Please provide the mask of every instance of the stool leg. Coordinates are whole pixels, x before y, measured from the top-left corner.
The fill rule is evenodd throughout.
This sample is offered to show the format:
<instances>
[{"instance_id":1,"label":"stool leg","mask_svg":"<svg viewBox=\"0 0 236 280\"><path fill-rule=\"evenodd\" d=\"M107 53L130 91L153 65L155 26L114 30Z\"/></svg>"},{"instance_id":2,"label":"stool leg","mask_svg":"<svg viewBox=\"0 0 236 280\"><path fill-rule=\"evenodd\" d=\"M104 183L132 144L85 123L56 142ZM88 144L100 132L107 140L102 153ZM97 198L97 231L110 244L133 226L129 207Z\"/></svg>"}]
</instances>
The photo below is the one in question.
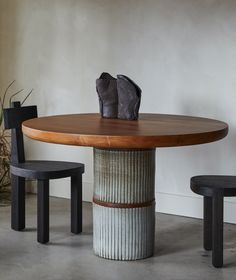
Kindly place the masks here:
<instances>
[{"instance_id":1,"label":"stool leg","mask_svg":"<svg viewBox=\"0 0 236 280\"><path fill-rule=\"evenodd\" d=\"M204 243L203 241L204 249L207 250L212 250L212 197L204 197L204 224L203 231Z\"/></svg>"},{"instance_id":2,"label":"stool leg","mask_svg":"<svg viewBox=\"0 0 236 280\"><path fill-rule=\"evenodd\" d=\"M219 268L223 266L223 202L224 196L223 198L223 193L221 190L217 190L214 194L213 197L213 245L212 258L212 262L213 266Z\"/></svg>"},{"instance_id":3,"label":"stool leg","mask_svg":"<svg viewBox=\"0 0 236 280\"><path fill-rule=\"evenodd\" d=\"M38 180L38 184L37 205L37 239L39 243L47 243L49 240L49 180Z\"/></svg>"},{"instance_id":4,"label":"stool leg","mask_svg":"<svg viewBox=\"0 0 236 280\"><path fill-rule=\"evenodd\" d=\"M82 174L77 174L79 175L73 176L71 178L71 232L75 234L83 232L82 231Z\"/></svg>"},{"instance_id":5,"label":"stool leg","mask_svg":"<svg viewBox=\"0 0 236 280\"><path fill-rule=\"evenodd\" d=\"M11 196L12 200L11 207L11 228L14 230L19 231L24 229L25 227L25 178L16 176L12 174L11 175Z\"/></svg>"}]
</instances>

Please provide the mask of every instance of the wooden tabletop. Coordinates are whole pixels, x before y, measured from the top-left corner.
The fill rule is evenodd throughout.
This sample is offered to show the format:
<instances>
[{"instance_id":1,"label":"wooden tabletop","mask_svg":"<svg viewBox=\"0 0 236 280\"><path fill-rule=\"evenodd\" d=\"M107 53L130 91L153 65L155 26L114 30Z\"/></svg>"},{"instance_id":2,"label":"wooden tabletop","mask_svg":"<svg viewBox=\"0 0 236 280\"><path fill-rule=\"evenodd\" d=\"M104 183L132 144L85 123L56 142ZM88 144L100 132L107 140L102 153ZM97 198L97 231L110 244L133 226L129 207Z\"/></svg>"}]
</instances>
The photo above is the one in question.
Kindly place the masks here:
<instances>
[{"instance_id":1,"label":"wooden tabletop","mask_svg":"<svg viewBox=\"0 0 236 280\"><path fill-rule=\"evenodd\" d=\"M99 114L75 114L73 115L62 115L38 118L25 121L22 126L25 135L33 139L46 142L70 145L87 146L105 148L122 148L137 149L144 148L167 147L193 145L212 142L224 138L228 132L228 125L223 122L211 119L176 115L154 114L140 114L139 121L131 121L115 119L107 119L101 118Z\"/></svg>"}]
</instances>

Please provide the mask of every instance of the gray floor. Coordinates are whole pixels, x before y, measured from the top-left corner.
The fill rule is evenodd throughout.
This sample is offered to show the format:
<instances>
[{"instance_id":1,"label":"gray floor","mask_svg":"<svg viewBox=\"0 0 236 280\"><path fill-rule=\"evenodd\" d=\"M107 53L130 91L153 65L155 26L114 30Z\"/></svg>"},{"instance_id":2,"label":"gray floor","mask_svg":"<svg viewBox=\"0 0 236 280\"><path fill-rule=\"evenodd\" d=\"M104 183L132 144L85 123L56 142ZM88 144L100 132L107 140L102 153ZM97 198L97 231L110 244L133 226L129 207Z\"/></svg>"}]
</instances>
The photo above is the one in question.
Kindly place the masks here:
<instances>
[{"instance_id":1,"label":"gray floor","mask_svg":"<svg viewBox=\"0 0 236 280\"><path fill-rule=\"evenodd\" d=\"M211 254L202 250L202 224L201 220L161 214L157 214L156 229L156 245L154 257L148 259L128 262L114 261L106 260L93 255L92 244L92 211L90 203L84 203L84 232L77 236L70 234L70 222L69 201L65 199L52 198L50 201L51 220L50 243L47 245L41 245L36 242L36 197L32 195L27 198L27 229L23 232L15 232L10 229L10 208L6 207L0 208L0 280L32 280L41 279L48 280L61 279L65 280L74 279L87 279L91 280L96 279L110 280L115 279L139 280L150 279L182 279L209 279L236 279L236 225L225 224L225 268L221 269L214 269L211 265Z\"/></svg>"}]
</instances>

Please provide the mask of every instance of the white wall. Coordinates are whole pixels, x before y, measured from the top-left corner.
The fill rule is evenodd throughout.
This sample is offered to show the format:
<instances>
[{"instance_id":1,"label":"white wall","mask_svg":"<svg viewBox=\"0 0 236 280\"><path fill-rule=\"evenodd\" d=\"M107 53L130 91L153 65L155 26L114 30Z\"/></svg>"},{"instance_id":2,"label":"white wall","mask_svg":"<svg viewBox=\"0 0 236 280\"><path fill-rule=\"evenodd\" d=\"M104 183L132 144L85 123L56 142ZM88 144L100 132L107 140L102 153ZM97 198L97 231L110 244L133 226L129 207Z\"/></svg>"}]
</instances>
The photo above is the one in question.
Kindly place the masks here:
<instances>
[{"instance_id":1,"label":"white wall","mask_svg":"<svg viewBox=\"0 0 236 280\"><path fill-rule=\"evenodd\" d=\"M236 92L236 0L119 0L115 1L103 0L50 0L0 0L0 86L2 91L10 80L16 78L18 87L35 88L35 93L27 103L37 103L40 115L48 115L68 113L98 112L98 102L95 90L95 80L102 70L109 71L113 74L124 73L133 78L143 89L141 112L154 112L202 116L219 119L228 122L230 126L230 133L226 139L211 144L189 147L158 149L157 154L157 170L156 183L157 211L197 217L201 217L202 205L201 198L193 194L189 188L189 178L194 175L210 173L217 174L236 174L236 155L235 151L236 135L236 114L235 110ZM48 144L31 141L27 141L27 153L29 158L47 158L80 161L86 163L86 173L84 177L84 197L86 201L91 198L93 177L92 172L92 149ZM68 181L62 180L53 182L51 190L52 195L69 197ZM225 220L236 223L236 199L226 199Z\"/></svg>"}]
</instances>

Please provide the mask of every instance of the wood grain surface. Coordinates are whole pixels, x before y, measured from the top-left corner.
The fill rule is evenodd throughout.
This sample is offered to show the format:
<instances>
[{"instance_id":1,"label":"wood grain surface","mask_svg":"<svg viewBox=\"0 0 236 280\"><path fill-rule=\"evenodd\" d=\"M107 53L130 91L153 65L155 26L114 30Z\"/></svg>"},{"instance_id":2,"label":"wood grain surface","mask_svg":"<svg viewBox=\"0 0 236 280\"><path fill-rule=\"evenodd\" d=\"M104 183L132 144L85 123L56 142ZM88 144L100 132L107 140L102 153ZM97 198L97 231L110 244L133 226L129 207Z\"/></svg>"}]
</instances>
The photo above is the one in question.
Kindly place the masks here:
<instances>
[{"instance_id":1,"label":"wood grain surface","mask_svg":"<svg viewBox=\"0 0 236 280\"><path fill-rule=\"evenodd\" d=\"M102 148L146 149L148 148L181 146L192 145L207 143L219 140L225 137L228 132L228 125L223 122L211 119L197 117L193 117L177 115L153 114L140 114L139 121L131 121L115 119L105 119L100 117L100 114L94 114L84 114L62 115L37 118L25 121L22 126L25 135L33 139L45 142L70 145L86 146Z\"/></svg>"}]
</instances>

